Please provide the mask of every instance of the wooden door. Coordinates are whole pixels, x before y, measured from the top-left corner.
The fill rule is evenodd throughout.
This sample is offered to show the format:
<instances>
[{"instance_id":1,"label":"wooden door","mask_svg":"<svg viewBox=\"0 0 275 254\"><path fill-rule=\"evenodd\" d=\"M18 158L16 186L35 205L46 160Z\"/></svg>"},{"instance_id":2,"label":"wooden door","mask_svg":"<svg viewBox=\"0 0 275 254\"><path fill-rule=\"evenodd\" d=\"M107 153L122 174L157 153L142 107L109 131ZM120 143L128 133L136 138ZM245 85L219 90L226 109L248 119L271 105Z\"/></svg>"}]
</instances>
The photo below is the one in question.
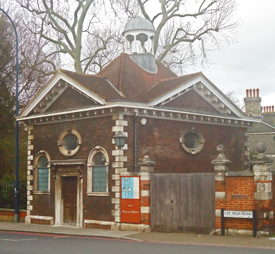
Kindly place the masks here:
<instances>
[{"instance_id":1,"label":"wooden door","mask_svg":"<svg viewBox=\"0 0 275 254\"><path fill-rule=\"evenodd\" d=\"M174 173L153 173L151 176L150 190L151 188L151 226L154 231L173 232L178 231L200 233L210 233L215 227L215 182L213 173L198 173L194 174Z\"/></svg>"},{"instance_id":2,"label":"wooden door","mask_svg":"<svg viewBox=\"0 0 275 254\"><path fill-rule=\"evenodd\" d=\"M77 177L64 177L62 182L63 186L62 191L64 204L63 208L64 212L63 217L63 223L71 225L76 225L77 203Z\"/></svg>"}]
</instances>

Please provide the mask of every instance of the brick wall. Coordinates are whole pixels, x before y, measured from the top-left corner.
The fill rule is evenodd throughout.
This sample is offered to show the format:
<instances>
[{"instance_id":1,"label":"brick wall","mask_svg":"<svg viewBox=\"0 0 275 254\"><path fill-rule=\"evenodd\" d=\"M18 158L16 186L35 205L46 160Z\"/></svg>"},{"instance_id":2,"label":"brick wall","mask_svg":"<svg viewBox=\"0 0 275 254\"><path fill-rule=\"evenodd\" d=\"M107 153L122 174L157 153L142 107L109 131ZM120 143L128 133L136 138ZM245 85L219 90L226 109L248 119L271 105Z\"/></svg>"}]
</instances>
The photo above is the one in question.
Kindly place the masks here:
<instances>
[{"instance_id":1,"label":"brick wall","mask_svg":"<svg viewBox=\"0 0 275 254\"><path fill-rule=\"evenodd\" d=\"M220 211L222 207L224 210L243 211L250 211L257 210L257 230L260 232L265 232L262 234L269 234L274 232L275 226L274 214L275 208L275 195L274 197L275 191L274 192L275 182L274 177L272 183L273 187L273 199L263 200L257 200L255 197L255 193L257 193L257 183L259 181L255 181L253 172L235 172L229 171L225 177L223 182L222 180L215 181L216 201L216 227L217 229L221 228L221 218ZM225 229L230 230L251 230L252 233L253 225L253 219L233 218L225 218ZM250 174L250 176L241 176L241 174ZM220 195L225 192L224 196ZM264 183L269 181L261 181Z\"/></svg>"},{"instance_id":2,"label":"brick wall","mask_svg":"<svg viewBox=\"0 0 275 254\"><path fill-rule=\"evenodd\" d=\"M252 176L250 177L226 177L226 205L225 210L229 210L253 211L255 209L254 200L254 177ZM244 229L253 229L252 219L243 219L239 218L237 219L229 218L225 218L225 228Z\"/></svg>"},{"instance_id":3,"label":"brick wall","mask_svg":"<svg viewBox=\"0 0 275 254\"><path fill-rule=\"evenodd\" d=\"M13 209L2 209L4 208L0 209L0 221L12 221L13 223L14 219L15 213ZM19 222L25 222L25 218L27 214L27 211L26 210L23 210L19 211Z\"/></svg>"},{"instance_id":4,"label":"brick wall","mask_svg":"<svg viewBox=\"0 0 275 254\"><path fill-rule=\"evenodd\" d=\"M83 167L83 216L84 219L90 219L113 220L111 213L111 201L112 195L111 187L114 183L112 176L113 170L111 166L113 159L111 152L114 146L112 143L112 138L113 134L111 130L114 123L111 116L106 116L93 119L87 119L79 121L73 121L60 123L39 125L35 125L33 129L33 149L32 153L34 156L41 150L48 152L51 160L81 159L85 159L87 161L90 151L97 146L101 146L107 150L110 162L109 171L109 192L111 196L106 197L86 196L87 188L87 176L86 167ZM32 203L33 209L30 215L47 216L55 216L55 178L51 169L51 176L50 181L51 189L50 194L34 194ZM68 157L63 155L59 150L57 143L60 133L67 128L72 128L77 130L81 136L82 142L80 149L74 156Z\"/></svg>"},{"instance_id":5,"label":"brick wall","mask_svg":"<svg viewBox=\"0 0 275 254\"><path fill-rule=\"evenodd\" d=\"M155 171L158 172L169 172L190 173L213 172L213 168L210 162L217 157L216 145L223 144L227 149L225 153L227 157L232 160L232 167L235 170L241 170L245 169L245 150L245 133L247 129L227 126L219 126L203 124L173 121L167 120L147 118L147 122L144 126L140 122L143 117L137 117L137 158L142 159L145 155L149 155L151 159L156 162ZM179 140L183 131L192 127L196 128L203 136L205 143L202 151L194 155L189 153L184 150ZM128 160L125 164L128 169L133 171L134 159L134 146L133 117L128 115L128 127L124 128L128 131L128 136L127 140L128 144L128 150L127 152Z\"/></svg>"}]
</instances>

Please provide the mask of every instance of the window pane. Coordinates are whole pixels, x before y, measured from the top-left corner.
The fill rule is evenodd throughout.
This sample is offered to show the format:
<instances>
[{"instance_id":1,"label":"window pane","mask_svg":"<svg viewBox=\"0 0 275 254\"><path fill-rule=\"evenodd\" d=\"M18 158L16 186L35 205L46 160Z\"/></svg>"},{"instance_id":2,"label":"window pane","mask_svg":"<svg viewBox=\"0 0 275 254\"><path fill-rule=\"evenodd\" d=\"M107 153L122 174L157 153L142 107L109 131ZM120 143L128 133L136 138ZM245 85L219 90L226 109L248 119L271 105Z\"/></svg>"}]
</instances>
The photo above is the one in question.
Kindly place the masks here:
<instances>
[{"instance_id":1,"label":"window pane","mask_svg":"<svg viewBox=\"0 0 275 254\"><path fill-rule=\"evenodd\" d=\"M38 191L48 191L48 183L49 173L49 169L47 168L38 168Z\"/></svg>"},{"instance_id":2,"label":"window pane","mask_svg":"<svg viewBox=\"0 0 275 254\"><path fill-rule=\"evenodd\" d=\"M106 192L106 166L94 166L92 169L92 175L93 173L92 180L92 191L95 192Z\"/></svg>"},{"instance_id":3,"label":"window pane","mask_svg":"<svg viewBox=\"0 0 275 254\"><path fill-rule=\"evenodd\" d=\"M94 155L92 165L99 166L105 166L106 160L105 155L104 157L103 153L99 152Z\"/></svg>"},{"instance_id":4,"label":"window pane","mask_svg":"<svg viewBox=\"0 0 275 254\"><path fill-rule=\"evenodd\" d=\"M188 133L184 136L185 142L185 146L188 148L195 148L197 147L199 143L199 139L197 135L194 133Z\"/></svg>"},{"instance_id":5,"label":"window pane","mask_svg":"<svg viewBox=\"0 0 275 254\"><path fill-rule=\"evenodd\" d=\"M64 140L64 145L67 150L71 151L75 149L78 145L78 138L73 134L69 134L65 136L63 140Z\"/></svg>"},{"instance_id":6,"label":"window pane","mask_svg":"<svg viewBox=\"0 0 275 254\"><path fill-rule=\"evenodd\" d=\"M41 156L38 161L38 163L37 167L40 168L47 168L48 162L47 158L45 156Z\"/></svg>"}]
</instances>

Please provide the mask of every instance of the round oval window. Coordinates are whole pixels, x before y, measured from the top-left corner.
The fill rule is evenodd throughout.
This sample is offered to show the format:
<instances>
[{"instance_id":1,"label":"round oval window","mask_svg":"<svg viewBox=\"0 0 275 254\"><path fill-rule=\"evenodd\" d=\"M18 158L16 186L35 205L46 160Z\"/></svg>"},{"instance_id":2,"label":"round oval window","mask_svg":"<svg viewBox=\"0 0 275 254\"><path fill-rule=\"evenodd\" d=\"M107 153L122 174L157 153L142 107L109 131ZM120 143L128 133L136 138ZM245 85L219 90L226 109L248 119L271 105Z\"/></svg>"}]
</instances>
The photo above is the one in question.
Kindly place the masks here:
<instances>
[{"instance_id":1,"label":"round oval window","mask_svg":"<svg viewBox=\"0 0 275 254\"><path fill-rule=\"evenodd\" d=\"M181 139L180 137L180 142L185 151L192 154L196 154L202 150L204 146L205 141L202 135L199 131L194 128L189 128L191 129L186 129L182 134Z\"/></svg>"},{"instance_id":2,"label":"round oval window","mask_svg":"<svg viewBox=\"0 0 275 254\"><path fill-rule=\"evenodd\" d=\"M77 148L78 144L78 138L73 134L69 134L65 136L63 140L64 140L64 145L66 149L71 151Z\"/></svg>"},{"instance_id":3,"label":"round oval window","mask_svg":"<svg viewBox=\"0 0 275 254\"><path fill-rule=\"evenodd\" d=\"M185 142L184 143L187 148L195 148L197 147L199 143L199 139L197 135L194 133L187 133L184 137Z\"/></svg>"}]
</instances>

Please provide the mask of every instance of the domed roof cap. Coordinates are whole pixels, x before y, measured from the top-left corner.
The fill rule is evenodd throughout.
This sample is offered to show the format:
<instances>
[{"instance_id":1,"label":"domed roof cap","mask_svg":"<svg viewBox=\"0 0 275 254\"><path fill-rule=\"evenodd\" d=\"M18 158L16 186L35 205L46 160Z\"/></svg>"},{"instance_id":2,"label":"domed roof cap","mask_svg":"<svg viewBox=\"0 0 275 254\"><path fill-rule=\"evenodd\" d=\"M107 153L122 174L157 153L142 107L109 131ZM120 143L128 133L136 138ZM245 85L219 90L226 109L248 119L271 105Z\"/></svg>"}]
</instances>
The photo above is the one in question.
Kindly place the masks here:
<instances>
[{"instance_id":1,"label":"domed roof cap","mask_svg":"<svg viewBox=\"0 0 275 254\"><path fill-rule=\"evenodd\" d=\"M153 24L148 20L144 18L140 17L134 17L136 18L132 18L126 25L122 34L123 34L129 31L138 30L147 30L155 32L155 29Z\"/></svg>"}]
</instances>

